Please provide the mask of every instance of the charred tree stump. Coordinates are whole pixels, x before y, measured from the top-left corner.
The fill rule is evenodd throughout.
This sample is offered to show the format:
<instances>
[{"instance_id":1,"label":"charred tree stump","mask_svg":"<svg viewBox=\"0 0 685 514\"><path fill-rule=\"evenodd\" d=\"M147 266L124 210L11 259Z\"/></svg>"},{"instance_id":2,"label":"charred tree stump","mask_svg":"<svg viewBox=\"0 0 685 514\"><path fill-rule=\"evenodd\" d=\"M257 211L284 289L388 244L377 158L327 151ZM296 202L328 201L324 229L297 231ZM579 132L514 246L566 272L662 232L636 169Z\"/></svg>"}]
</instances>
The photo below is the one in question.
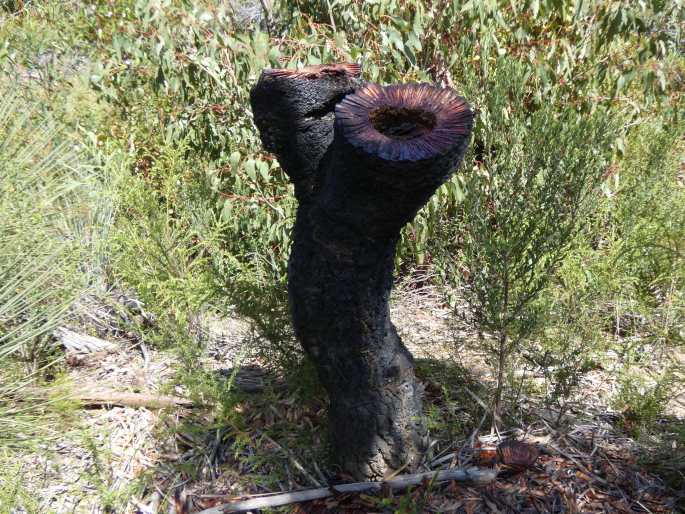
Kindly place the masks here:
<instances>
[{"instance_id":1,"label":"charred tree stump","mask_svg":"<svg viewBox=\"0 0 685 514\"><path fill-rule=\"evenodd\" d=\"M473 116L468 104L452 90L421 84L382 87L361 82L357 65L341 64L293 70L265 70L250 94L254 117L265 148L274 153L294 184L299 204L289 265L289 302L296 335L315 366L330 399L329 422L333 456L343 471L359 479L379 478L406 465L411 469L417 465L428 442L422 418L422 387L415 377L413 359L389 318L389 298L393 280L394 256L401 229L458 167L468 145Z\"/></svg>"}]
</instances>

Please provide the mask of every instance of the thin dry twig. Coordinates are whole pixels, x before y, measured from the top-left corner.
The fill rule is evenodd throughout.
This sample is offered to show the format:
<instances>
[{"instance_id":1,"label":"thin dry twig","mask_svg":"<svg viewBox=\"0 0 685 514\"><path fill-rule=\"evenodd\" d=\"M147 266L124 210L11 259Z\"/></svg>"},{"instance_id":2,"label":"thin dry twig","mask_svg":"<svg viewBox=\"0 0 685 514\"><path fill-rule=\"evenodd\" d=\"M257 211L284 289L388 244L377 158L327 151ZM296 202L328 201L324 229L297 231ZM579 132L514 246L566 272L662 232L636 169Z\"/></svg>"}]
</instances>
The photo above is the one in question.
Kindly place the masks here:
<instances>
[{"instance_id":1,"label":"thin dry twig","mask_svg":"<svg viewBox=\"0 0 685 514\"><path fill-rule=\"evenodd\" d=\"M315 486L321 488L321 483L316 480L304 467L289 450L284 447L266 434L261 435L268 441L281 450L281 451L291 462L295 467L299 471Z\"/></svg>"}]
</instances>

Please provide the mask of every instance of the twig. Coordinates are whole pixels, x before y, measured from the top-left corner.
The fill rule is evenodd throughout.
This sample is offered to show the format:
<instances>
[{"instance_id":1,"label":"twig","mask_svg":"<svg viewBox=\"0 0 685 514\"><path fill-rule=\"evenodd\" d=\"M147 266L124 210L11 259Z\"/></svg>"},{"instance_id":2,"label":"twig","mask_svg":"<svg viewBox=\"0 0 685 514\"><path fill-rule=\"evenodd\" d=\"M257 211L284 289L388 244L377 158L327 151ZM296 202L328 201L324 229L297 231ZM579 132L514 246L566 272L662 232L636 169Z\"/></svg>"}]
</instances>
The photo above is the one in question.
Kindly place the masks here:
<instances>
[{"instance_id":1,"label":"twig","mask_svg":"<svg viewBox=\"0 0 685 514\"><path fill-rule=\"evenodd\" d=\"M467 387L464 387L464 389L482 408L486 410L486 413L490 409L485 402L481 399ZM497 412L493 409L492 416L493 414L493 419L501 423L502 421L500 417Z\"/></svg>"},{"instance_id":2,"label":"twig","mask_svg":"<svg viewBox=\"0 0 685 514\"><path fill-rule=\"evenodd\" d=\"M190 400L174 396L154 394L137 393L97 389L93 386L91 391L89 384L85 384L81 386L85 391L76 393L59 388L48 388L26 387L18 391L20 395L13 392L10 397L22 400L29 398L39 399L48 398L52 400L76 400L87 406L100 405L116 405L128 407L143 407L153 409L159 409L171 407L192 407L201 405Z\"/></svg>"},{"instance_id":3,"label":"twig","mask_svg":"<svg viewBox=\"0 0 685 514\"><path fill-rule=\"evenodd\" d=\"M458 455L458 452L453 452L448 454L447 454L434 460L430 463L430 467L433 469L442 464L446 462L450 461Z\"/></svg>"},{"instance_id":4,"label":"twig","mask_svg":"<svg viewBox=\"0 0 685 514\"><path fill-rule=\"evenodd\" d=\"M588 467L583 464L567 452L564 451L556 445L550 442L546 445L559 454L573 462L577 466L586 474L591 477L595 480L604 485L610 485L607 481L597 475L588 469Z\"/></svg>"},{"instance_id":5,"label":"twig","mask_svg":"<svg viewBox=\"0 0 685 514\"><path fill-rule=\"evenodd\" d=\"M291 452L266 434L263 434L263 437L274 445L282 451L282 452L301 473L315 486L321 488L321 483L316 480L304 467L295 457Z\"/></svg>"},{"instance_id":6,"label":"twig","mask_svg":"<svg viewBox=\"0 0 685 514\"><path fill-rule=\"evenodd\" d=\"M486 419L488 414L488 410L484 403L483 404L481 399L481 407L482 405L484 409L484 413L479 424L476 428L472 433L470 437L470 446L472 450L475 446L475 440L483 425ZM459 451L454 453L453 458L450 464L450 467L453 467L459 464L465 449L467 445L464 445ZM478 397L467 388L465 388L472 396L478 400L480 400Z\"/></svg>"},{"instance_id":7,"label":"twig","mask_svg":"<svg viewBox=\"0 0 685 514\"><path fill-rule=\"evenodd\" d=\"M317 464L315 460L313 462L313 466L318 476L321 480L323 484L328 485L328 481L321 471Z\"/></svg>"},{"instance_id":8,"label":"twig","mask_svg":"<svg viewBox=\"0 0 685 514\"><path fill-rule=\"evenodd\" d=\"M391 472L389 475L385 476L386 481L394 478L400 475L401 472L405 470L408 466L410 462L411 461L406 461L401 467Z\"/></svg>"},{"instance_id":9,"label":"twig","mask_svg":"<svg viewBox=\"0 0 685 514\"><path fill-rule=\"evenodd\" d=\"M260 3L265 17L267 32L267 33L271 38L271 29L272 21L269 6L266 0L260 0Z\"/></svg>"},{"instance_id":10,"label":"twig","mask_svg":"<svg viewBox=\"0 0 685 514\"><path fill-rule=\"evenodd\" d=\"M259 509L273 508L290 504L324 498L343 493L366 492L380 492L382 487L392 489L401 489L419 484L426 480L432 480L436 482L452 481L473 482L479 484L486 484L492 482L496 477L497 471L488 469L468 468L406 475L390 480L382 482L365 482L345 484L326 488L310 489L279 494L267 497L254 497L217 506L202 511L196 514L222 514L230 512L246 512Z\"/></svg>"},{"instance_id":11,"label":"twig","mask_svg":"<svg viewBox=\"0 0 685 514\"><path fill-rule=\"evenodd\" d=\"M219 192L219 195L226 199L239 201L244 202L248 202L253 201L259 204L269 204L275 209L269 202L275 202L287 198L287 195L263 196L253 196L241 195L229 193Z\"/></svg>"},{"instance_id":12,"label":"twig","mask_svg":"<svg viewBox=\"0 0 685 514\"><path fill-rule=\"evenodd\" d=\"M454 455L454 449L457 445L455 441L454 441L447 446L439 453L434 456L432 461L428 465L430 469L434 470L436 466L441 463L445 462Z\"/></svg>"},{"instance_id":13,"label":"twig","mask_svg":"<svg viewBox=\"0 0 685 514\"><path fill-rule=\"evenodd\" d=\"M144 361L143 368L147 371L150 361L150 354L149 350L146 345L142 342L139 344L139 348L141 352Z\"/></svg>"},{"instance_id":14,"label":"twig","mask_svg":"<svg viewBox=\"0 0 685 514\"><path fill-rule=\"evenodd\" d=\"M653 512L642 503L638 500L635 500L637 504L643 508L648 514L654 514Z\"/></svg>"},{"instance_id":15,"label":"twig","mask_svg":"<svg viewBox=\"0 0 685 514\"><path fill-rule=\"evenodd\" d=\"M338 31L337 30L333 14L332 6L331 5L330 0L326 0L329 13L330 22L333 29L334 33Z\"/></svg>"},{"instance_id":16,"label":"twig","mask_svg":"<svg viewBox=\"0 0 685 514\"><path fill-rule=\"evenodd\" d=\"M604 485L609 485L609 483L605 480L594 473L586 466L567 452L566 452L556 445L548 441L547 446L548 447L570 460L584 472L595 480ZM548 430L558 435L563 439L566 438L564 434L556 430L554 430L544 418L541 418Z\"/></svg>"}]
</instances>

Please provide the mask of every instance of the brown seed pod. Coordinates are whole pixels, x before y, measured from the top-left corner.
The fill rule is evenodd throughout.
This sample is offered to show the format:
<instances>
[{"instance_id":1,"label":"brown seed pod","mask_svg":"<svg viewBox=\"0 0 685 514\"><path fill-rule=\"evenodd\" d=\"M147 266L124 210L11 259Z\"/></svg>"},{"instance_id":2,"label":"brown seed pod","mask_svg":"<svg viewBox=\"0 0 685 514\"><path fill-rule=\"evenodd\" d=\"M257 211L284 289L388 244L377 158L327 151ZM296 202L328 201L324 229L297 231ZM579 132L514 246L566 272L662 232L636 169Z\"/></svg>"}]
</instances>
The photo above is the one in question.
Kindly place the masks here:
<instances>
[{"instance_id":1,"label":"brown seed pod","mask_svg":"<svg viewBox=\"0 0 685 514\"><path fill-rule=\"evenodd\" d=\"M501 463L517 471L522 471L533 466L540 453L539 449L535 446L524 442L508 440L501 443L497 449L498 456Z\"/></svg>"},{"instance_id":2,"label":"brown seed pod","mask_svg":"<svg viewBox=\"0 0 685 514\"><path fill-rule=\"evenodd\" d=\"M367 153L389 161L419 161L436 157L462 147L469 136L473 123L473 114L467 102L452 89L423 84L394 85L385 87L375 84L368 84L345 98L336 107L336 123L347 141L355 147Z\"/></svg>"}]
</instances>

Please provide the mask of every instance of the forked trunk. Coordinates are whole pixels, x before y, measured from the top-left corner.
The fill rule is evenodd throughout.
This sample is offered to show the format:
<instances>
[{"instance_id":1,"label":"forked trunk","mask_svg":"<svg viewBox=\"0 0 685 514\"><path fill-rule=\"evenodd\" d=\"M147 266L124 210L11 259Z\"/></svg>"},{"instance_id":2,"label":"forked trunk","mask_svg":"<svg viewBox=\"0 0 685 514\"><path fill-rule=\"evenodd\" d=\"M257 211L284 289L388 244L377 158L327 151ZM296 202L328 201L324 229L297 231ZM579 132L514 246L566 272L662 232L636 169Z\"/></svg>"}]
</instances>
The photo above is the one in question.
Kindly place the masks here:
<instances>
[{"instance_id":1,"label":"forked trunk","mask_svg":"<svg viewBox=\"0 0 685 514\"><path fill-rule=\"evenodd\" d=\"M290 307L296 335L318 370L319 376L330 397L329 425L334 459L346 473L360 479L378 478L405 465L412 470L418 463L427 444L427 434L422 419L422 387L415 378L413 358L400 339L390 319L388 303L393 280L394 255L401 228L410 221L440 185L446 181L464 156L472 125L472 114L466 102L451 90L425 85L388 86L364 85L357 78L360 69L354 65L332 65L293 70L266 70L250 95L255 119L266 149L274 152L293 182L299 205L289 265L289 289Z\"/></svg>"}]
</instances>

